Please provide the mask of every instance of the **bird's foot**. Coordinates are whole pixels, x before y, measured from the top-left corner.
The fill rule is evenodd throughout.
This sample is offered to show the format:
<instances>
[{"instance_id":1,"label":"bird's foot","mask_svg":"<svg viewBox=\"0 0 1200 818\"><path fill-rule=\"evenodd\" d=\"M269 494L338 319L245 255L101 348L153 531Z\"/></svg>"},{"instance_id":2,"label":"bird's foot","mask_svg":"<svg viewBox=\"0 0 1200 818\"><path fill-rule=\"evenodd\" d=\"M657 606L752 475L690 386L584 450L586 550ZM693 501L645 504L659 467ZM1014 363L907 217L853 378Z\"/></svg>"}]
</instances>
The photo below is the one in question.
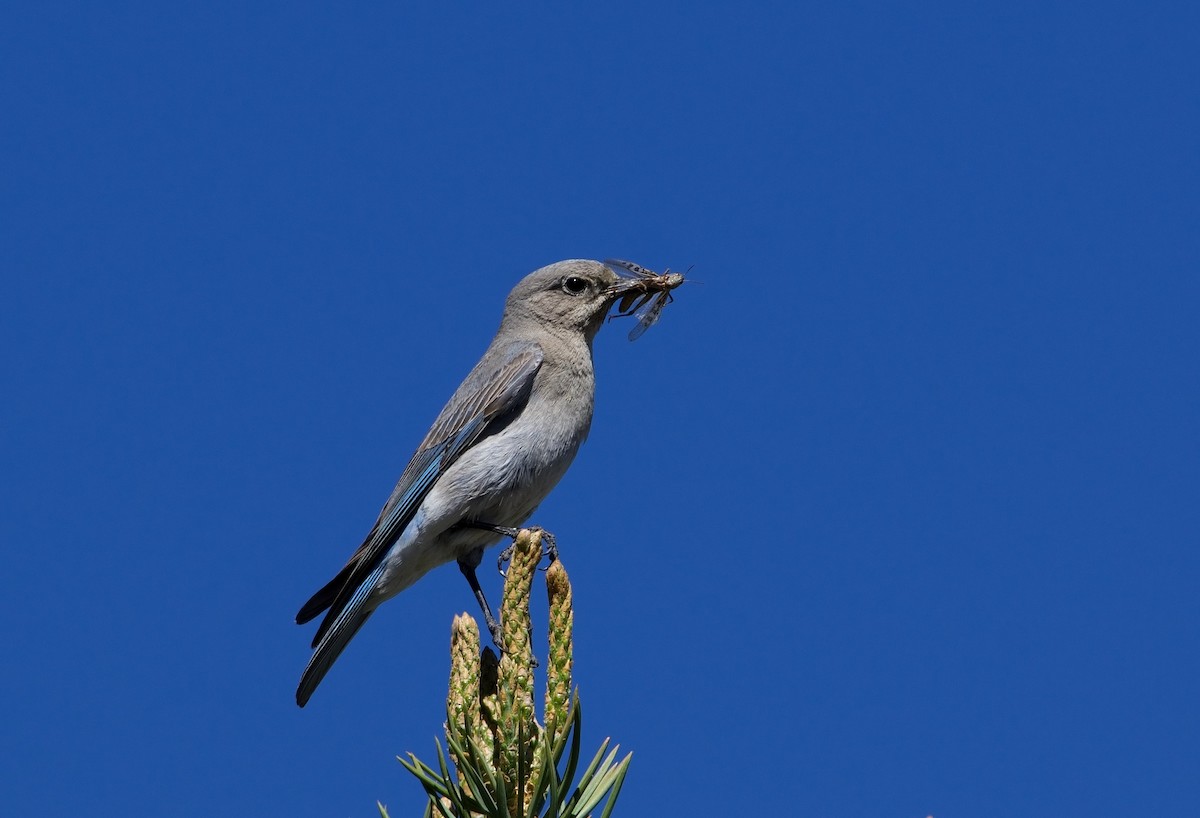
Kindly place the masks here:
<instances>
[{"instance_id":1,"label":"bird's foot","mask_svg":"<svg viewBox=\"0 0 1200 818\"><path fill-rule=\"evenodd\" d=\"M486 623L492 642L499 652L503 654L507 652L502 635L502 630L500 624L493 618L490 615L486 617Z\"/></svg>"},{"instance_id":2,"label":"bird's foot","mask_svg":"<svg viewBox=\"0 0 1200 818\"><path fill-rule=\"evenodd\" d=\"M551 532L541 529L542 541L545 547L543 552L543 556L547 557L550 564L558 560L559 556L556 538Z\"/></svg>"},{"instance_id":3,"label":"bird's foot","mask_svg":"<svg viewBox=\"0 0 1200 818\"><path fill-rule=\"evenodd\" d=\"M484 530L515 540L522 529L476 521L464 521L458 524L462 527ZM550 532L538 526L530 526L529 530L539 533L544 546L543 555L552 563L558 559L558 551L556 537ZM513 546L511 545L501 551L498 558L498 571L502 577L506 576L506 564L511 561Z\"/></svg>"}]
</instances>

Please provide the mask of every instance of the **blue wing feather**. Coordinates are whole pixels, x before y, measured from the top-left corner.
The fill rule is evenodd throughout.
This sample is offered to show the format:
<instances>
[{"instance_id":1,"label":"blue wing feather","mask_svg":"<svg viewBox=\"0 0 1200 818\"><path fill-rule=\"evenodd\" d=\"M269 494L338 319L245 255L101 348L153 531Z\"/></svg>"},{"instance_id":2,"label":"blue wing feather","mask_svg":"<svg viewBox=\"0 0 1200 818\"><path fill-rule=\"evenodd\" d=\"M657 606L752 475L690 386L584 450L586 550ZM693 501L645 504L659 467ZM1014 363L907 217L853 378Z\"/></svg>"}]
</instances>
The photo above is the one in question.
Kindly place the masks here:
<instances>
[{"instance_id":1,"label":"blue wing feather","mask_svg":"<svg viewBox=\"0 0 1200 818\"><path fill-rule=\"evenodd\" d=\"M371 581L383 558L411 521L434 483L463 453L485 436L492 421L522 408L527 401L534 377L542 361L542 350L533 342L518 342L489 350L468 376L442 411L400 478L371 531L343 569L301 608L295 619L301 624L329 609L312 642L320 654L333 632L346 633L342 624L354 620L365 596L356 605L354 601L374 587L378 580ZM333 659L366 618L362 617L337 648Z\"/></svg>"},{"instance_id":2,"label":"blue wing feather","mask_svg":"<svg viewBox=\"0 0 1200 818\"><path fill-rule=\"evenodd\" d=\"M364 609L365 600L374 584L381 576L384 567L380 564L370 575L367 582L362 583L336 616L328 620L331 624L318 643L314 645L315 650L304 670L296 692L296 702L303 708L334 662L372 613L374 609Z\"/></svg>"}]
</instances>

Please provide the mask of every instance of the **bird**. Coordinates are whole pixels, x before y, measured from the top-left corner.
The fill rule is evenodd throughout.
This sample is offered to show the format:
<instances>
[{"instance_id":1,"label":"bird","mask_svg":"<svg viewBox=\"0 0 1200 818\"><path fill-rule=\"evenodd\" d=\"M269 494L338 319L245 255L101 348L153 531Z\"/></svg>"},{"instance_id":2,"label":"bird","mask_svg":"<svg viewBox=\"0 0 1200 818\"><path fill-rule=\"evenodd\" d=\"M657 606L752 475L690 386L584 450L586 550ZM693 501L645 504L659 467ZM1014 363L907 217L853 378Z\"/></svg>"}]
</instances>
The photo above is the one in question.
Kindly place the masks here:
<instances>
[{"instance_id":1,"label":"bird","mask_svg":"<svg viewBox=\"0 0 1200 818\"><path fill-rule=\"evenodd\" d=\"M613 303L632 291L644 291L645 281L623 276L599 261L576 259L556 262L528 274L508 294L500 325L486 351L445 405L408 463L365 539L342 569L300 608L295 621L302 625L325 613L312 641L313 652L296 691L296 703L303 708L338 657L379 605L407 589L432 569L456 560L479 602L494 640L500 648L498 629L475 574L485 549L523 524L564 475L589 432L594 410L593 341Z\"/></svg>"}]
</instances>

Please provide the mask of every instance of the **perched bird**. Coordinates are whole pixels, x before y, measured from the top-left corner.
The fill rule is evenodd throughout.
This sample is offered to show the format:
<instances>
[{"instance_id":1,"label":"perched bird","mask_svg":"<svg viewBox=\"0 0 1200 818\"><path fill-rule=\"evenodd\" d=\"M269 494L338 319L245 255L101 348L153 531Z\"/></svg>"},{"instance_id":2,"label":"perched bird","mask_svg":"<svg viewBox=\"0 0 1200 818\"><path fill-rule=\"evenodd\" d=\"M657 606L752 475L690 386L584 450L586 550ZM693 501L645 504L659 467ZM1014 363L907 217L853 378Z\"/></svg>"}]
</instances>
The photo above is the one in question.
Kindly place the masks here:
<instances>
[{"instance_id":1,"label":"perched bird","mask_svg":"<svg viewBox=\"0 0 1200 818\"><path fill-rule=\"evenodd\" d=\"M521 280L508 296L501 324L488 349L447 403L406 467L369 534L341 571L300 608L295 620L303 625L327 610L312 643L315 650L303 674L295 698L302 708L344 648L380 604L401 592L435 567L456 560L480 603L495 640L498 632L474 572L486 548L523 523L564 475L588 433L593 414L594 392L592 342L612 304L632 292L645 293L647 280L620 276L603 263L569 259L541 268Z\"/></svg>"}]
</instances>

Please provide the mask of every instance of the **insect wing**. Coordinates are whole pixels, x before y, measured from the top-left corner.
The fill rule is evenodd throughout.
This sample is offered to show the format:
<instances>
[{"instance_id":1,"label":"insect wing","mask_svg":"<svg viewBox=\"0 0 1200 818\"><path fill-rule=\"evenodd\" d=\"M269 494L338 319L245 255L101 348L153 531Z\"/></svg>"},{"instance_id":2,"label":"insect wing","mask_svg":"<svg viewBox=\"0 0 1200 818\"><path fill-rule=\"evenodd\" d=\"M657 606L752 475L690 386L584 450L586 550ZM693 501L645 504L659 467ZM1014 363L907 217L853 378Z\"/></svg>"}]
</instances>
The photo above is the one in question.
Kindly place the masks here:
<instances>
[{"instance_id":1,"label":"insect wing","mask_svg":"<svg viewBox=\"0 0 1200 818\"><path fill-rule=\"evenodd\" d=\"M632 291L623 296L618 305L618 315L626 315L630 313L639 295L636 291Z\"/></svg>"},{"instance_id":2,"label":"insect wing","mask_svg":"<svg viewBox=\"0 0 1200 818\"><path fill-rule=\"evenodd\" d=\"M653 278L658 275L650 270L632 262L618 259L606 259L605 264L621 268L639 278Z\"/></svg>"},{"instance_id":3,"label":"insect wing","mask_svg":"<svg viewBox=\"0 0 1200 818\"><path fill-rule=\"evenodd\" d=\"M651 326L657 322L668 299L669 293L663 290L653 298L643 303L633 315L639 320L628 335L630 341L636 341Z\"/></svg>"},{"instance_id":4,"label":"insect wing","mask_svg":"<svg viewBox=\"0 0 1200 818\"><path fill-rule=\"evenodd\" d=\"M654 297L655 293L644 293L635 291L625 295L617 306L616 312L608 316L607 320L611 321L616 318L630 316L640 312L650 299Z\"/></svg>"}]
</instances>

